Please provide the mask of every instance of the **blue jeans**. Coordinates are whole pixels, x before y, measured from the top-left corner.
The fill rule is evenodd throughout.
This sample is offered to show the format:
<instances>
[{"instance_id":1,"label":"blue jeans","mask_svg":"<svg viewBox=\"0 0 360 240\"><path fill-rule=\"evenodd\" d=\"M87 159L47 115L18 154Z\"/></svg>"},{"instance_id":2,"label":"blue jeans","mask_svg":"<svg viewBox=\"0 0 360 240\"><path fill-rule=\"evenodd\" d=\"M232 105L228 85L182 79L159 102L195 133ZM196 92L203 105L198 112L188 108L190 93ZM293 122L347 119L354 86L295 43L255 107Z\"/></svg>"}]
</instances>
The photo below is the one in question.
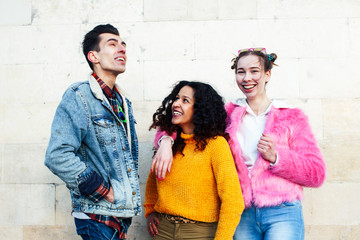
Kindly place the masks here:
<instances>
[{"instance_id":1,"label":"blue jeans","mask_svg":"<svg viewBox=\"0 0 360 240\"><path fill-rule=\"evenodd\" d=\"M290 203L283 203L277 206L260 208L252 207L244 210L242 214L240 222L236 229L234 236L234 240L304 240L304 223L303 219L302 206L300 201L295 201Z\"/></svg>"},{"instance_id":2,"label":"blue jeans","mask_svg":"<svg viewBox=\"0 0 360 240\"><path fill-rule=\"evenodd\" d=\"M119 235L117 230L113 228L109 227L104 224L91 219L80 219L74 218L77 232L77 234L81 236L83 240L120 240Z\"/></svg>"}]
</instances>

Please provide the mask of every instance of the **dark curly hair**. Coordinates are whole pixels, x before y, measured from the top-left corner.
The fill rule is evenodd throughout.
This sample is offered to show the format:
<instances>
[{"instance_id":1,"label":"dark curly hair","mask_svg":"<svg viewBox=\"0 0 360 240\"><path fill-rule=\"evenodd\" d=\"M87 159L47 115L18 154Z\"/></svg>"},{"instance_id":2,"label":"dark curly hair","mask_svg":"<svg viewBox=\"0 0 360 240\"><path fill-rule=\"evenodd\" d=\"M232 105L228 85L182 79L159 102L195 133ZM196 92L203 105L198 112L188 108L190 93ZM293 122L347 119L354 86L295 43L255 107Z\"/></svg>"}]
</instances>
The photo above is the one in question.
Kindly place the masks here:
<instances>
[{"instance_id":1,"label":"dark curly hair","mask_svg":"<svg viewBox=\"0 0 360 240\"><path fill-rule=\"evenodd\" d=\"M277 55L274 53L269 54L269 55L264 53L260 51L245 51L243 52L242 52L236 57L232 59L232 63L231 69L234 69L236 74L237 69L237 65L240 58L246 56L250 55L254 55L259 57L260 61L264 68L264 72L271 70L274 65L277 66L279 65L275 64L275 60L277 59Z\"/></svg>"},{"instance_id":2,"label":"dark curly hair","mask_svg":"<svg viewBox=\"0 0 360 240\"><path fill-rule=\"evenodd\" d=\"M204 150L207 144L207 139L219 136L228 137L225 132L226 126L226 119L227 115L224 106L224 102L221 96L208 84L195 81L179 81L174 87L172 91L162 102L162 104L153 115L153 122L148 130L158 128L170 135L175 131L177 134L173 147L173 154L180 152L181 154L185 146L185 142L180 136L182 130L179 126L172 124L172 105L179 91L185 86L191 87L194 91L194 100L195 98L193 121L195 127L194 130L194 139L196 142L196 150Z\"/></svg>"}]
</instances>

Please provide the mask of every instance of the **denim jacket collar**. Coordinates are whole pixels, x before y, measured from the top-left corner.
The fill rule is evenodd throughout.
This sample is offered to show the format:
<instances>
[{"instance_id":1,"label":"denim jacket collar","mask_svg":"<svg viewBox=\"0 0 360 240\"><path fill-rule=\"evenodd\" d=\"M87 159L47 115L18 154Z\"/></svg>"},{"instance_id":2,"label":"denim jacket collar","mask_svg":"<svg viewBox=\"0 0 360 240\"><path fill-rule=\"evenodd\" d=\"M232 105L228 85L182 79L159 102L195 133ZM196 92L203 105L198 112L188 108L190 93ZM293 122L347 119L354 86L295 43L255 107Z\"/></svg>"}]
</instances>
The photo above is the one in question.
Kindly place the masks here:
<instances>
[{"instance_id":1,"label":"denim jacket collar","mask_svg":"<svg viewBox=\"0 0 360 240\"><path fill-rule=\"evenodd\" d=\"M89 77L89 82L90 88L95 97L104 103L105 102L106 107L112 111L108 100L104 94L99 84L94 77L90 74ZM124 95L125 95L123 91L121 89L119 85L115 83L115 86L116 88L120 93L122 100L126 119L129 119L129 113L128 104ZM131 149L131 134L128 134L128 136L130 147ZM126 124L127 132L130 133L130 125L128 124Z\"/></svg>"},{"instance_id":2,"label":"denim jacket collar","mask_svg":"<svg viewBox=\"0 0 360 240\"><path fill-rule=\"evenodd\" d=\"M89 80L90 88L96 98L102 101L105 99L106 102L110 105L110 104L103 93L102 89L101 88L95 78L90 74L89 76ZM123 91L117 83L115 83L115 86L116 88L120 93L123 99L124 100L126 96L125 92Z\"/></svg>"}]
</instances>

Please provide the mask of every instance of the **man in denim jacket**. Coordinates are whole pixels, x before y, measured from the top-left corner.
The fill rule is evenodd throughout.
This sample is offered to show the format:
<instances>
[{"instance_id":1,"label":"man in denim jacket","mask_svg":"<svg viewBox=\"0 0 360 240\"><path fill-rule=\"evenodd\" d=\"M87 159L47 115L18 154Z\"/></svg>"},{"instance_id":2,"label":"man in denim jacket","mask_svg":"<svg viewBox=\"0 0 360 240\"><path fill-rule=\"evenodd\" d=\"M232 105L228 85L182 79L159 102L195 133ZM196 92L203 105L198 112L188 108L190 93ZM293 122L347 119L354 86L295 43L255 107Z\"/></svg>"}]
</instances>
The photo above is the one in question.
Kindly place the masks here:
<instances>
[{"instance_id":1,"label":"man in denim jacket","mask_svg":"<svg viewBox=\"0 0 360 240\"><path fill-rule=\"evenodd\" d=\"M135 122L130 101L121 94L119 86L115 82L117 76L125 71L126 65L126 43L120 38L118 30L111 25L98 25L85 36L83 43L83 52L93 72L89 77L88 81L75 83L66 90L58 107L53 121L50 140L46 154L45 165L55 174L64 181L70 191L74 218L78 234L84 239L125 239L127 230L131 222L131 217L141 214L141 206L138 177L138 142L134 126Z\"/></svg>"}]
</instances>

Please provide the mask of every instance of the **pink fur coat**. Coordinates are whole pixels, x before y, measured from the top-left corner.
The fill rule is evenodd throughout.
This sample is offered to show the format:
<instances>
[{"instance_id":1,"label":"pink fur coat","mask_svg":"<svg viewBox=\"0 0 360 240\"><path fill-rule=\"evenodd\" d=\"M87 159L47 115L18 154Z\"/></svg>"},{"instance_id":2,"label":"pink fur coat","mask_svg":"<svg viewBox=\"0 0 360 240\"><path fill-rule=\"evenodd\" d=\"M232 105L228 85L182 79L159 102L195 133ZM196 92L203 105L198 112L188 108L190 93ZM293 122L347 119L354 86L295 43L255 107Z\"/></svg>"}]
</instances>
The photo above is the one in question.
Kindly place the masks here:
<instances>
[{"instance_id":1,"label":"pink fur coat","mask_svg":"<svg viewBox=\"0 0 360 240\"><path fill-rule=\"evenodd\" d=\"M229 143L235 163L241 186L246 208L250 207L252 203L257 207L274 206L284 202L289 202L303 199L303 191L302 187L319 187L324 182L326 173L326 167L321 154L311 130L306 116L300 109L292 108L278 108L272 107L266 121L264 133L271 135L274 139L279 160L275 166L270 166L270 163L262 158L260 154L251 172L251 179L249 176L249 172L243 158L241 148L237 136L237 132L239 128L246 110L246 108L233 103L229 103L225 106L228 114L227 126L226 132L230 135Z\"/></svg>"}]
</instances>

